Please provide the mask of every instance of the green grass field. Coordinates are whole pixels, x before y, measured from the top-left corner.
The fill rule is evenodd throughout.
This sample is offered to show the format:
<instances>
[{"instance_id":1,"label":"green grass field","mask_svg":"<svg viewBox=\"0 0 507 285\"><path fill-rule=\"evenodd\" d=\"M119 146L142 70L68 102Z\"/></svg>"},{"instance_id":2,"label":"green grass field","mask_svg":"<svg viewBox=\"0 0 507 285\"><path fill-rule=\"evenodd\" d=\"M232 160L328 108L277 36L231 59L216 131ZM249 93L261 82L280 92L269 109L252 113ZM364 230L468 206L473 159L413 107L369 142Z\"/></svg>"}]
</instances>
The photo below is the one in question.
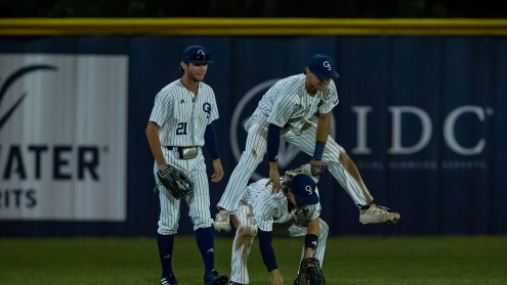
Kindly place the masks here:
<instances>
[{"instance_id":1,"label":"green grass field","mask_svg":"<svg viewBox=\"0 0 507 285\"><path fill-rule=\"evenodd\" d=\"M434 285L480 285L507 284L507 237L444 237L416 238L349 237L329 239L324 267L328 284L409 285L429 284ZM38 284L51 285L76 285L80 284L129 285L158 284L159 266L154 239L91 239L76 238L72 239L0 239L0 285L24 285ZM182 285L201 284L202 268L195 242L191 236L181 236L176 239L174 264L176 275ZM275 248L280 266L285 278L285 284L291 284L296 270L302 239L275 239ZM264 268L256 244L249 261L252 284L268 284L269 277ZM228 273L231 240L227 238L219 238L216 242L216 263L219 271Z\"/></svg>"}]
</instances>

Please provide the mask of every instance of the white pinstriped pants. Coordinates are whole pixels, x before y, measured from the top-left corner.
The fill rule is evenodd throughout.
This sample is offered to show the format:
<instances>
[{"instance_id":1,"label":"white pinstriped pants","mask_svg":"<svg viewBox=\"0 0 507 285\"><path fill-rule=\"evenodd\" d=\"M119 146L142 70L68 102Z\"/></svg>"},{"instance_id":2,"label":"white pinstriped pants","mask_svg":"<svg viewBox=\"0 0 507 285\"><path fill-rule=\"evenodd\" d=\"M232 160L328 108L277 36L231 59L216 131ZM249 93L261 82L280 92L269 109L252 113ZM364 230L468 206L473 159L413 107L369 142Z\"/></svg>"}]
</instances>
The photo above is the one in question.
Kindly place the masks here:
<instances>
[{"instance_id":1,"label":"white pinstriped pants","mask_svg":"<svg viewBox=\"0 0 507 285\"><path fill-rule=\"evenodd\" d=\"M230 211L235 211L239 205L239 203L245 192L250 178L253 174L258 166L262 161L267 150L267 129L265 120L260 119L259 122L255 122L248 128L248 132L245 149L231 175L225 190L217 206ZM356 205L367 205L373 199L368 190L363 191L356 179L350 175L339 160L340 154L346 152L332 137L328 137L322 159L327 165L328 169L332 175L347 193ZM291 130L282 135L285 140L307 154L313 156L316 138L317 125L313 123L298 135Z\"/></svg>"},{"instance_id":2,"label":"white pinstriped pants","mask_svg":"<svg viewBox=\"0 0 507 285\"><path fill-rule=\"evenodd\" d=\"M251 206L245 204L241 204L235 214L239 222L233 242L231 258L231 267L230 280L237 283L244 284L248 284L250 281L247 265L247 261L257 232L257 228ZM320 219L320 233L318 239L318 245L314 256L319 260L321 266L322 268L323 264L329 227L324 220ZM292 225L289 229L289 237L301 237L307 234L307 228ZM300 260L303 258L304 246L303 247L302 254ZM250 235L244 235L245 232L250 232Z\"/></svg>"},{"instance_id":3,"label":"white pinstriped pants","mask_svg":"<svg viewBox=\"0 0 507 285\"><path fill-rule=\"evenodd\" d=\"M196 158L187 160L176 159L176 150L168 150L163 147L162 151L167 163L185 172L194 183L193 194L189 196L185 199L189 208L189 215L192 221L194 230L201 228L206 228L212 226L212 220L210 212L210 207L209 188L204 156L203 157L201 149ZM174 198L163 186L159 185L158 188L159 192L160 210L157 233L163 235L172 235L177 233L178 229L180 214L180 200ZM156 174L157 168L155 164L154 169L154 175L156 183L159 184L158 178Z\"/></svg>"}]
</instances>

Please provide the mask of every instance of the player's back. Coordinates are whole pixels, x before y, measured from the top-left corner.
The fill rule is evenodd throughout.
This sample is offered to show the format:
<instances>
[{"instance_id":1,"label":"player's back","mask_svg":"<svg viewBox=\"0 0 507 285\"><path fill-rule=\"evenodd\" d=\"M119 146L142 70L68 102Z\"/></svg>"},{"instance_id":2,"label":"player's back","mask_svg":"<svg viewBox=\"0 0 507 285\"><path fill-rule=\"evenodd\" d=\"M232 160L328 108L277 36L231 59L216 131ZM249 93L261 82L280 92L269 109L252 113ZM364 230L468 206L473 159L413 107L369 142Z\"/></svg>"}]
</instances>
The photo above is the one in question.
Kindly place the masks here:
<instances>
[{"instance_id":1,"label":"player's back","mask_svg":"<svg viewBox=\"0 0 507 285\"><path fill-rule=\"evenodd\" d=\"M304 87L305 78L305 74L297 74L281 79L274 84L263 96L259 102L257 108L255 112L260 112L267 117L271 112L274 104L279 95L292 95L297 96L299 90Z\"/></svg>"},{"instance_id":2,"label":"player's back","mask_svg":"<svg viewBox=\"0 0 507 285\"><path fill-rule=\"evenodd\" d=\"M288 201L286 195L281 191L277 193L273 193L271 184L269 178L263 178L249 185L245 194L242 200L252 207L254 216L258 224L266 226L273 223L282 223L287 221L290 217L288 210Z\"/></svg>"}]
</instances>

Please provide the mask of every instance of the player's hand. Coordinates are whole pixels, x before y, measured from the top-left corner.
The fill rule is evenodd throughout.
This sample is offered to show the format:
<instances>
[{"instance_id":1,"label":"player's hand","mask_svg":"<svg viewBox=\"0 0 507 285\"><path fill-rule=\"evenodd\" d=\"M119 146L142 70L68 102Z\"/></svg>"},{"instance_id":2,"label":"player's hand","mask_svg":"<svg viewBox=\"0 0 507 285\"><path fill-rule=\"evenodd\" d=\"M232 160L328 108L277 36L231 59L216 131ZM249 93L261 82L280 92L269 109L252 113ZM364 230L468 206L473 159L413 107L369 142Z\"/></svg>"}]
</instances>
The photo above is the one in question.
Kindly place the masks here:
<instances>
[{"instance_id":1,"label":"player's hand","mask_svg":"<svg viewBox=\"0 0 507 285\"><path fill-rule=\"evenodd\" d=\"M322 160L311 160L310 163L311 168L311 172L312 176L316 177L320 177L320 176L323 171L323 165Z\"/></svg>"},{"instance_id":2,"label":"player's hand","mask_svg":"<svg viewBox=\"0 0 507 285\"><path fill-rule=\"evenodd\" d=\"M274 285L283 285L284 283L283 278L279 270L280 269L276 269L271 272L271 284Z\"/></svg>"},{"instance_id":3,"label":"player's hand","mask_svg":"<svg viewBox=\"0 0 507 285\"><path fill-rule=\"evenodd\" d=\"M224 175L224 172L222 164L220 159L216 159L212 161L213 171L212 175L211 176L211 181L215 183L217 183L221 181Z\"/></svg>"},{"instance_id":4,"label":"player's hand","mask_svg":"<svg viewBox=\"0 0 507 285\"><path fill-rule=\"evenodd\" d=\"M270 181L272 185L272 192L275 193L279 192L281 188L280 179L280 175L277 162L270 162L269 165L269 173Z\"/></svg>"},{"instance_id":5,"label":"player's hand","mask_svg":"<svg viewBox=\"0 0 507 285\"><path fill-rule=\"evenodd\" d=\"M157 162L157 170L162 171L166 169L168 167L169 167L167 163L163 162L165 163L163 163L158 164Z\"/></svg>"}]
</instances>

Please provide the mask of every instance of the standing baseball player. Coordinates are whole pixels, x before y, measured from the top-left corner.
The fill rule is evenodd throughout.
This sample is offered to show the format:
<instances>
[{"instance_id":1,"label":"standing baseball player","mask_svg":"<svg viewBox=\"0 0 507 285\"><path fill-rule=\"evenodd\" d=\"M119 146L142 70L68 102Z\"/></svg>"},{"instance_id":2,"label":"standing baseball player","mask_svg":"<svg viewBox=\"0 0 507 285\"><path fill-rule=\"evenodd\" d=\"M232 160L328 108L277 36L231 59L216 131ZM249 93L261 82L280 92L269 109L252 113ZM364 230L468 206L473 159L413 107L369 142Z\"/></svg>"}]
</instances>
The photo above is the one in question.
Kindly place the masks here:
<instances>
[{"instance_id":1,"label":"standing baseball player","mask_svg":"<svg viewBox=\"0 0 507 285\"><path fill-rule=\"evenodd\" d=\"M228 277L218 274L214 267L214 240L210 210L209 188L205 162L201 147L205 146L212 157L213 172L211 176L211 181L217 183L222 179L224 172L217 150L213 122L219 118L218 110L213 89L202 81L207 73L210 56L203 46L194 45L188 47L184 50L180 65L182 74L180 78L163 87L155 97L155 102L146 129L146 136L155 161L154 168L155 178L159 192L160 210L157 233L158 247L162 268L161 285L173 285L178 284L172 269L172 264L174 235L177 233L180 214L180 201L177 194L176 189L167 189L160 184L163 173L175 169L182 172L193 185L192 192L184 197L189 207L189 215L192 221L195 235L204 265L204 285L222 285L227 283Z\"/></svg>"},{"instance_id":2,"label":"standing baseball player","mask_svg":"<svg viewBox=\"0 0 507 285\"><path fill-rule=\"evenodd\" d=\"M386 208L375 204L373 198L360 175L356 166L343 149L333 138L329 137L329 133L332 110L339 102L336 87L334 81L338 75L329 56L321 54L314 54L304 70L304 74L293 75L280 80L273 85L260 100L256 109L244 125L248 133L245 148L229 180L225 190L218 204L219 211L216 216L214 224L216 230L230 230L230 214L237 210L247 184L257 167L263 160L267 151L269 162L269 176L273 184L273 191L277 192L280 188L280 176L277 158L281 136L288 142L312 157L311 163L314 173L319 172L324 162L331 174L348 194L359 209L359 220L361 224L392 222L396 222L400 217L399 213L391 212ZM316 115L318 119L316 124L310 120Z\"/></svg>"},{"instance_id":3,"label":"standing baseball player","mask_svg":"<svg viewBox=\"0 0 507 285\"><path fill-rule=\"evenodd\" d=\"M321 209L316 184L316 179L308 175L300 174L296 172L287 171L285 176L281 179L282 191L276 193L272 193L272 184L268 178L261 179L254 183L250 184L241 200L240 205L233 219L233 223L237 227L232 248L230 285L248 284L250 280L247 265L247 261L255 236L258 236L261 255L267 270L271 273L271 285L283 284L283 277L278 267L272 243L273 223L285 223L292 220L294 224L289 228L289 236L294 237L304 236L305 240L301 260L301 267L308 263L313 261L318 269L322 268L329 228L325 221L319 218ZM311 277L317 279L324 279L321 273ZM299 275L305 270L300 268Z\"/></svg>"}]
</instances>

